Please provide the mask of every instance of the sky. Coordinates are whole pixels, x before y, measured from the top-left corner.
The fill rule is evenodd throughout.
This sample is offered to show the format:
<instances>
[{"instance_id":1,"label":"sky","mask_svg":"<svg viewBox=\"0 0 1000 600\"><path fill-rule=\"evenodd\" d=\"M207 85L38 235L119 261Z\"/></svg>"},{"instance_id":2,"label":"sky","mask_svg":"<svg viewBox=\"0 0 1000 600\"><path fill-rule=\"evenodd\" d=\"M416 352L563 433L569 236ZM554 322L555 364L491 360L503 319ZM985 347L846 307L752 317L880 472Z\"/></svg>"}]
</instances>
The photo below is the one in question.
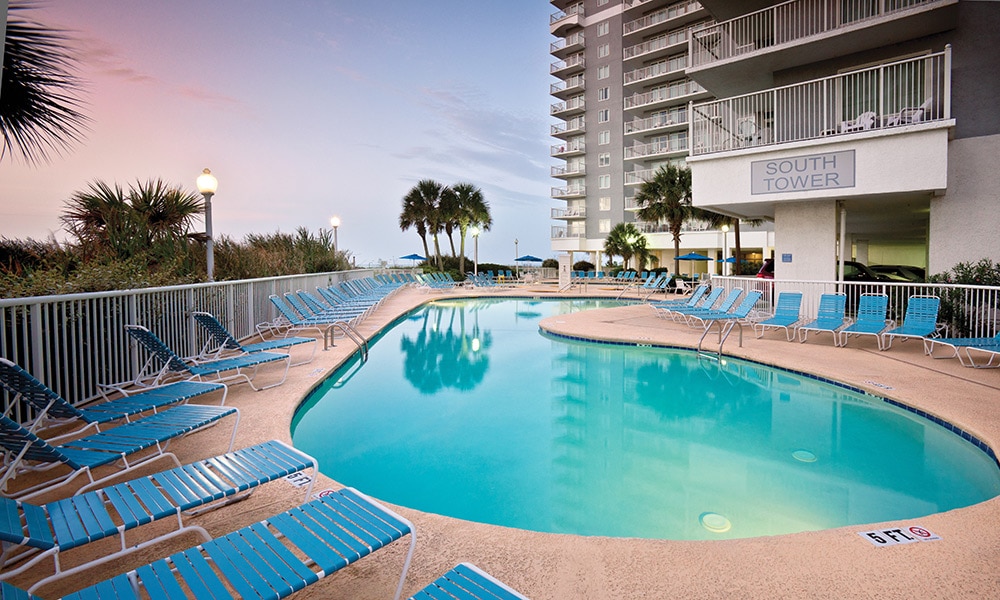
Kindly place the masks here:
<instances>
[{"instance_id":1,"label":"sky","mask_svg":"<svg viewBox=\"0 0 1000 600\"><path fill-rule=\"evenodd\" d=\"M329 217L339 215L338 248L351 252L358 265L409 263L397 257L424 250L415 231L400 232L398 221L402 198L419 180L428 178L447 184L470 182L482 189L495 223L479 240L479 261L510 264L518 253L553 258L550 248L550 145L550 64L548 16L555 9L546 1L409 0L211 0L44 0L28 14L36 21L72 34L90 125L84 141L34 167L8 155L0 164L0 237L67 240L58 220L67 199L96 180L123 185L158 178L193 192L201 169L210 168L220 183L212 205L214 235L242 240L247 234L329 229ZM471 238L465 255L474 257Z\"/></svg>"}]
</instances>

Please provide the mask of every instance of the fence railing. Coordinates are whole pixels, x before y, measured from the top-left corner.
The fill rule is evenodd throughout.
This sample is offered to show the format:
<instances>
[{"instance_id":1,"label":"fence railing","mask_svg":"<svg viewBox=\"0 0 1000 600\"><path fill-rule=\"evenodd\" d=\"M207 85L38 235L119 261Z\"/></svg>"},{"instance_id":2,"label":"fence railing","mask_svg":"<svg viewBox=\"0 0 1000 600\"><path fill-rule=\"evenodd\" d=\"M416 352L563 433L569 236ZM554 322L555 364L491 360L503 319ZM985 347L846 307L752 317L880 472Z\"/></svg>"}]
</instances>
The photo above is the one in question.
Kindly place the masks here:
<instances>
[{"instance_id":1,"label":"fence railing","mask_svg":"<svg viewBox=\"0 0 1000 600\"><path fill-rule=\"evenodd\" d=\"M941 52L735 97L692 105L691 129L694 155L884 129L950 119L951 51L950 46Z\"/></svg>"},{"instance_id":2,"label":"fence railing","mask_svg":"<svg viewBox=\"0 0 1000 600\"><path fill-rule=\"evenodd\" d=\"M692 66L698 67L755 51L858 25L921 5L934 4L943 0L792 0L783 3L706 27L692 34L691 45Z\"/></svg>"},{"instance_id":3,"label":"fence railing","mask_svg":"<svg viewBox=\"0 0 1000 600\"><path fill-rule=\"evenodd\" d=\"M799 291L804 294L800 314L803 318L816 318L820 296L825 293L845 293L848 299L847 315L853 317L856 312L861 293L885 293L889 300L888 317L900 325L903 321L908 297L916 295L933 295L941 298L941 306L938 317L940 335L948 337L993 337L1000 329L1000 287L929 283L885 282L846 282L769 279L741 277L711 276L712 285L721 285L728 291L738 287L745 291L758 290L764 295L756 308L764 312L773 312L774 302L781 291Z\"/></svg>"},{"instance_id":4,"label":"fence railing","mask_svg":"<svg viewBox=\"0 0 1000 600\"><path fill-rule=\"evenodd\" d=\"M211 311L238 339L254 335L256 324L274 320L277 315L268 297L272 294L331 285L340 281L373 275L371 270L351 271L109 292L9 299L0 299L0 354L23 368L71 402L82 403L99 395L99 385L130 381L138 375L146 358L131 342L123 326L127 324L138 324L149 328L180 355L189 356L197 353L207 339L190 316L191 311ZM11 408L11 417L20 421L24 407L9 407L10 396L3 391L4 410Z\"/></svg>"},{"instance_id":5,"label":"fence railing","mask_svg":"<svg viewBox=\"0 0 1000 600\"><path fill-rule=\"evenodd\" d=\"M673 4L634 20L623 23L623 33L627 35L641 30L676 18L686 14L700 10L702 7L699 1L693 0L685 0ZM626 3L627 8L631 3Z\"/></svg>"}]
</instances>

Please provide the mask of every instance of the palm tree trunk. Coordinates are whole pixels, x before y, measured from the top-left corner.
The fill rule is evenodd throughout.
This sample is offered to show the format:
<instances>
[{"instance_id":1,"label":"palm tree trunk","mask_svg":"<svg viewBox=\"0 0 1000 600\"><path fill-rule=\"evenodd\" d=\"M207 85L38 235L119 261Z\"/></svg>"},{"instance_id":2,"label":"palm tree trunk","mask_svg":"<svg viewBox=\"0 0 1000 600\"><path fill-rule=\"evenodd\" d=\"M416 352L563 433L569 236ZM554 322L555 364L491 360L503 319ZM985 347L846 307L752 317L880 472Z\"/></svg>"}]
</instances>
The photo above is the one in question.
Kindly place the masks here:
<instances>
[{"instance_id":1,"label":"palm tree trunk","mask_svg":"<svg viewBox=\"0 0 1000 600\"><path fill-rule=\"evenodd\" d=\"M736 217L734 220L734 235L735 239L734 258L734 268L733 273L736 275L742 275L742 261L740 225L740 220Z\"/></svg>"},{"instance_id":2,"label":"palm tree trunk","mask_svg":"<svg viewBox=\"0 0 1000 600\"><path fill-rule=\"evenodd\" d=\"M428 243L426 238L426 234L421 234L421 237L424 251L424 255L425 257L429 257L431 256L429 250Z\"/></svg>"},{"instance_id":3,"label":"palm tree trunk","mask_svg":"<svg viewBox=\"0 0 1000 600\"><path fill-rule=\"evenodd\" d=\"M465 241L466 233L465 228L460 227L459 231L460 235L460 249L461 251L459 255L459 268L460 274L465 274Z\"/></svg>"}]
</instances>

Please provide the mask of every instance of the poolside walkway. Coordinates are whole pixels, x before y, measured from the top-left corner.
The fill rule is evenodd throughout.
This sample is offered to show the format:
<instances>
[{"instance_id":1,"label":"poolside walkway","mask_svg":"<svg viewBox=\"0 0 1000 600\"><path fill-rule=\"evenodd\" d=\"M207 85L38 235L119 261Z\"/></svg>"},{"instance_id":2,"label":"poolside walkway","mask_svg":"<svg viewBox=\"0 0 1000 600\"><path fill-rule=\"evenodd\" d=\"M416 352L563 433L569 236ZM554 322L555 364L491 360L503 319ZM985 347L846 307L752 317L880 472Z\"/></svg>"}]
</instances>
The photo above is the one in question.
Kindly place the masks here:
<instances>
[{"instance_id":1,"label":"poolside walkway","mask_svg":"<svg viewBox=\"0 0 1000 600\"><path fill-rule=\"evenodd\" d=\"M459 562L473 562L533 599L721 598L1000 598L1000 497L974 506L899 523L876 524L781 536L706 542L603 538L539 533L468 522L396 507L417 526L417 547L404 592L413 593ZM740 349L734 336L726 345L726 352L766 363L816 373L907 403L959 425L995 448L1000 450L1000 370L966 370L955 360L934 360L924 356L919 342L895 343L889 352L878 352L873 339L852 339L848 348L834 348L829 335L813 337L805 344L785 342L783 332L774 332L757 341L749 330ZM285 385L256 393L245 386L232 387L227 402L243 411L237 448L274 438L290 442L289 425L294 410L304 396L353 351L352 343L339 340L336 348L318 352L314 363L292 368ZM541 322L542 328L566 335L640 343L694 346L700 332L655 317L650 307L641 305L551 317ZM392 597L406 546L395 544L300 592L295 598L370 599ZM302 491L281 480L267 486L242 503L197 517L193 520L216 536L262 519L302 502ZM199 542L193 535L155 546L105 568L38 591L50 598ZM369 338L400 315L426 301L463 293L405 290L393 296L358 328ZM939 541L877 548L856 534L860 531L916 522L943 538ZM216 428L179 441L172 447L184 463L225 451L224 429ZM489 295L542 295L546 287L534 286ZM592 284L586 295L617 295L617 291ZM30 572L12 581L26 587L38 576ZM340 485L321 476L316 490ZM276 373L261 370L261 382ZM515 472L509 485L518 485Z\"/></svg>"}]
</instances>

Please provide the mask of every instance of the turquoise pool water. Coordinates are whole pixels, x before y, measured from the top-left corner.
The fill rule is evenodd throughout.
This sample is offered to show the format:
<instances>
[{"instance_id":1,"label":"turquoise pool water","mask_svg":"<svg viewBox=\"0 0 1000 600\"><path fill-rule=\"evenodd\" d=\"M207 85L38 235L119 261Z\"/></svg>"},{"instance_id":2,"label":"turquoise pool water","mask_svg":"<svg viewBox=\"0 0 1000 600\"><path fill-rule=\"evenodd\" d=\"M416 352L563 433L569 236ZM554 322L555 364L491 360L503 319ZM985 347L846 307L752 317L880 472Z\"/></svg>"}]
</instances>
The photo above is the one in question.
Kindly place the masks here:
<instances>
[{"instance_id":1,"label":"turquoise pool water","mask_svg":"<svg viewBox=\"0 0 1000 600\"><path fill-rule=\"evenodd\" d=\"M694 540L760 536L916 517L978 503L1000 494L1000 468L983 451L941 426L881 400L833 384L743 361L700 358L691 351L582 342L546 336L537 329L540 318L609 303L530 300L471 299L433 302L400 320L373 345L367 364L349 363L317 389L298 411L292 425L294 445L315 456L326 475L389 502L457 518L547 532Z\"/></svg>"}]
</instances>

